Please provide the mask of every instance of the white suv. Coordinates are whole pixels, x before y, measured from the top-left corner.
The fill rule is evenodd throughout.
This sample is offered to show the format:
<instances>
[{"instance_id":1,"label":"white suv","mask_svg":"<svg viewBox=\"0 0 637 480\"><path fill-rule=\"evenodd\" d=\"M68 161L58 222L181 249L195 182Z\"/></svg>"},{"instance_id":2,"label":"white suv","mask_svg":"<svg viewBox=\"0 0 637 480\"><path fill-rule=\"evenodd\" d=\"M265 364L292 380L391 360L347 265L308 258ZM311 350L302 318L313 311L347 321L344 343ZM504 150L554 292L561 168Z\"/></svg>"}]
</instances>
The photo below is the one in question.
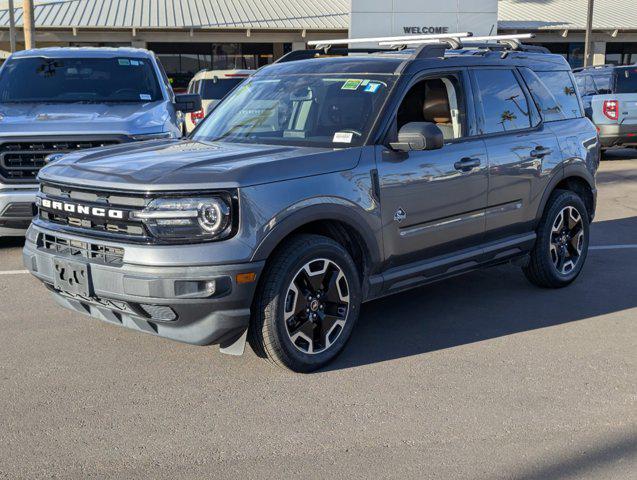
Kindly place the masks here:
<instances>
[{"instance_id":1,"label":"white suv","mask_svg":"<svg viewBox=\"0 0 637 480\"><path fill-rule=\"evenodd\" d=\"M216 104L230 91L244 80L254 73L254 70L244 70L234 69L232 70L203 70L197 73L190 82L188 88L188 93L195 93L200 94L202 101L202 109L187 115L186 122L187 133L190 133L195 127Z\"/></svg>"}]
</instances>

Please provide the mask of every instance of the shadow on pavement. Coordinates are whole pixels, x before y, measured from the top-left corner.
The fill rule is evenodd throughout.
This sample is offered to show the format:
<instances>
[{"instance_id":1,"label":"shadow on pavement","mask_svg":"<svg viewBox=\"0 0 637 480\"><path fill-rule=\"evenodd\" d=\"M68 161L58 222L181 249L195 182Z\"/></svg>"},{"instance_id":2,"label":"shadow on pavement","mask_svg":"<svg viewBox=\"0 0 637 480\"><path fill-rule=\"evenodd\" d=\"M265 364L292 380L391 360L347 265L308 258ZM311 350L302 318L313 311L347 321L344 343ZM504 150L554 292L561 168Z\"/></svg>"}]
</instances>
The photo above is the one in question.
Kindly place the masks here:
<instances>
[{"instance_id":1,"label":"shadow on pavement","mask_svg":"<svg viewBox=\"0 0 637 480\"><path fill-rule=\"evenodd\" d=\"M567 288L555 290L537 288L528 282L519 268L508 264L475 272L374 301L363 305L357 325L347 346L339 357L325 369L335 370L386 361L454 347L522 332L553 326L637 307L637 297L634 293L634 287L637 283L637 249L590 252L582 276ZM612 229L615 223L629 221L637 232L637 217L595 223L597 229Z\"/></svg>"},{"instance_id":2,"label":"shadow on pavement","mask_svg":"<svg viewBox=\"0 0 637 480\"><path fill-rule=\"evenodd\" d=\"M629 472L631 463L637 459L637 435L632 432L619 438L614 439L597 448L591 447L573 454L569 457L549 465L536 467L526 472L520 472L515 475L516 480L543 480L548 479L557 480L567 478L590 478L591 473L599 469L605 469L622 466Z\"/></svg>"},{"instance_id":3,"label":"shadow on pavement","mask_svg":"<svg viewBox=\"0 0 637 480\"><path fill-rule=\"evenodd\" d=\"M0 239L0 249L15 248L19 248L23 247L25 242L24 237L5 237Z\"/></svg>"}]
</instances>

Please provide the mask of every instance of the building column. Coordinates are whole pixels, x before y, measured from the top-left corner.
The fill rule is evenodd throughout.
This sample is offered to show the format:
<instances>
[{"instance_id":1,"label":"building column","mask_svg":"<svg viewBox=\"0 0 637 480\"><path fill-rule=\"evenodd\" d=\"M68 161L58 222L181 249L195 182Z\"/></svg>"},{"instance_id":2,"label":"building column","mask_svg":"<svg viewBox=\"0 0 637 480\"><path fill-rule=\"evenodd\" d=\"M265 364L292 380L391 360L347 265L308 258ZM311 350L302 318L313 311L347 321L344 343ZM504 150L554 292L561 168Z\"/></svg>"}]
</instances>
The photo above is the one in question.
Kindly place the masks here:
<instances>
[{"instance_id":1,"label":"building column","mask_svg":"<svg viewBox=\"0 0 637 480\"><path fill-rule=\"evenodd\" d=\"M592 61L592 65L601 65L605 64L606 48L606 42L599 42L595 41L597 42L593 42L592 49L592 54L593 56Z\"/></svg>"},{"instance_id":2,"label":"building column","mask_svg":"<svg viewBox=\"0 0 637 480\"><path fill-rule=\"evenodd\" d=\"M147 47L147 42L143 40L137 40L135 39L131 41L131 47L135 48L146 49Z\"/></svg>"},{"instance_id":3,"label":"building column","mask_svg":"<svg viewBox=\"0 0 637 480\"><path fill-rule=\"evenodd\" d=\"M304 50L306 49L306 45L305 42L293 42L292 45L292 49L293 51L298 50Z\"/></svg>"}]
</instances>

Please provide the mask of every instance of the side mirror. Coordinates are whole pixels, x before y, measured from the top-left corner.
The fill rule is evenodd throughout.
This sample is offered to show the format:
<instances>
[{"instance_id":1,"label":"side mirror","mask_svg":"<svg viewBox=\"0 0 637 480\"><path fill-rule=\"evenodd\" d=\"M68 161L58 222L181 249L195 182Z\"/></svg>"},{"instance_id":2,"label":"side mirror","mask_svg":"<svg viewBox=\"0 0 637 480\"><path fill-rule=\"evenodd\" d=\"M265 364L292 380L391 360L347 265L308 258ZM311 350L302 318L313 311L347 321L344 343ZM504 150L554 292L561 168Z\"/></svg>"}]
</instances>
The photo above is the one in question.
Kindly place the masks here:
<instances>
[{"instance_id":1,"label":"side mirror","mask_svg":"<svg viewBox=\"0 0 637 480\"><path fill-rule=\"evenodd\" d=\"M202 108L202 102L200 94L176 94L175 97L175 101L174 103L176 110L180 111L184 113L190 113L200 111Z\"/></svg>"},{"instance_id":2,"label":"side mirror","mask_svg":"<svg viewBox=\"0 0 637 480\"><path fill-rule=\"evenodd\" d=\"M410 122L403 126L398 133L398 141L389 143L392 149L405 152L414 151L433 150L442 148L444 143L443 133L435 124L428 122Z\"/></svg>"}]
</instances>

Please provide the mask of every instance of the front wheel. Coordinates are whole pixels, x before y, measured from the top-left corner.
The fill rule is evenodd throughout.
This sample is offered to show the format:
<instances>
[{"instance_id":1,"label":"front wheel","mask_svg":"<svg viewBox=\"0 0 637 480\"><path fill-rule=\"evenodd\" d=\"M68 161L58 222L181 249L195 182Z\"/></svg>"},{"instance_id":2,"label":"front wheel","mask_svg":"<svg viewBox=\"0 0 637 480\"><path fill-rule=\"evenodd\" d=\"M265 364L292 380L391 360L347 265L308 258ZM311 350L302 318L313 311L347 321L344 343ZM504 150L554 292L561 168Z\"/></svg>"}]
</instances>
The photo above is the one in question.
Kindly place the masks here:
<instances>
[{"instance_id":1,"label":"front wheel","mask_svg":"<svg viewBox=\"0 0 637 480\"><path fill-rule=\"evenodd\" d=\"M574 192L562 190L557 190L551 195L537 232L538 236L534 248L531 253L529 263L524 269L525 276L533 283L539 286L549 288L558 288L566 286L576 279L583 267L588 251L590 230L588 213L582 199Z\"/></svg>"},{"instance_id":2,"label":"front wheel","mask_svg":"<svg viewBox=\"0 0 637 480\"><path fill-rule=\"evenodd\" d=\"M360 281L356 267L349 254L340 244L329 238L316 235L299 235L290 240L278 250L266 269L254 302L250 334L251 342L256 352L280 366L299 372L309 372L324 366L340 353L350 336L358 315L361 301Z\"/></svg>"}]
</instances>

